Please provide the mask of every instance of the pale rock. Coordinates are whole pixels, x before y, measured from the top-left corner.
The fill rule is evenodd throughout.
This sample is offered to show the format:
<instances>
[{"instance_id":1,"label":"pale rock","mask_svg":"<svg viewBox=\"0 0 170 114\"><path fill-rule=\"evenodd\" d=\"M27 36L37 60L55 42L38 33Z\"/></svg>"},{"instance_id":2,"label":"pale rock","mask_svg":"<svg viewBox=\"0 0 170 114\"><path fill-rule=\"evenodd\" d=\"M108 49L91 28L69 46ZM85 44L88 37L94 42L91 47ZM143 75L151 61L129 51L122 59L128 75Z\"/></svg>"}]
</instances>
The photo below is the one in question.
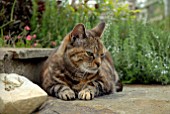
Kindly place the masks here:
<instances>
[{"instance_id":1,"label":"pale rock","mask_svg":"<svg viewBox=\"0 0 170 114\"><path fill-rule=\"evenodd\" d=\"M43 90L37 85L33 83L29 80L23 76L18 75L13 73L9 74L2 73L1 75L0 73L0 113L5 114L29 114L31 113L43 103L47 98L47 93Z\"/></svg>"},{"instance_id":2,"label":"pale rock","mask_svg":"<svg viewBox=\"0 0 170 114\"><path fill-rule=\"evenodd\" d=\"M1 98L0 99L0 114L1 114L4 108L4 104Z\"/></svg>"}]
</instances>

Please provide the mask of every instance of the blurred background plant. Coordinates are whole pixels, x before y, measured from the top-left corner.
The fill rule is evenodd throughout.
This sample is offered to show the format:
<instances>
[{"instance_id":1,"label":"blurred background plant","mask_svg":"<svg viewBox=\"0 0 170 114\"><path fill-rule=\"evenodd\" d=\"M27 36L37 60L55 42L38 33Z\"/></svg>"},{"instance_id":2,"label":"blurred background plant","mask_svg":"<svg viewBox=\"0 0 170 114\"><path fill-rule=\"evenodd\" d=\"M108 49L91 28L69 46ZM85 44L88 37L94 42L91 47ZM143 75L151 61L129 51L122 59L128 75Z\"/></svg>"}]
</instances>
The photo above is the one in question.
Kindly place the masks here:
<instances>
[{"instance_id":1,"label":"blurred background plant","mask_svg":"<svg viewBox=\"0 0 170 114\"><path fill-rule=\"evenodd\" d=\"M170 11L170 2L167 0L97 0L35 0L27 0L23 1L17 0L0 0L0 47L41 47L45 48L49 47L53 48L59 46L59 45L66 34L70 32L74 26L78 23L82 23L89 29L91 28L101 21L107 22L105 31L102 39L107 48L111 53L117 70L120 76L124 83L138 83L149 84L151 83L168 84L170 83L170 50L169 46L170 42L170 17L169 19Z\"/></svg>"},{"instance_id":2,"label":"blurred background plant","mask_svg":"<svg viewBox=\"0 0 170 114\"><path fill-rule=\"evenodd\" d=\"M114 16L114 20L125 19L131 17L136 17L131 15L131 14L136 12L138 10L129 10L127 4L118 4L118 1L113 2L113 0L106 0L102 1L98 0L99 1L93 1L93 4L89 4L87 3L91 0L84 0L86 1L81 0L78 2L75 0L70 1L70 0L63 1L49 0L44 1L42 0L28 0L24 1L14 0L2 0L0 3L1 10L0 16L0 20L1 38L0 42L1 46L7 46L16 47L15 43L19 42L18 41L15 37L19 35L23 30L25 26L29 26L31 28L30 29L25 36L31 35L35 34L38 37L30 44L38 43L40 47L55 47L59 45L63 37L78 23L83 23L88 28L90 28L94 26L101 20L106 20L105 16L109 14L108 19L112 19ZM5 40L8 40L3 36L10 36L10 41L10 42ZM22 47L25 45L19 45Z\"/></svg>"},{"instance_id":3,"label":"blurred background plant","mask_svg":"<svg viewBox=\"0 0 170 114\"><path fill-rule=\"evenodd\" d=\"M170 71L169 73L170 67L170 44L170 33L166 31L162 31L162 29L161 28L157 28L157 26L150 24L143 25L142 23L128 20L128 22L126 21L112 22L108 22L108 28L110 29L106 29L103 40L108 49L111 53L117 69L124 83L143 83L147 84L152 83L157 83L166 84L170 83Z\"/></svg>"}]
</instances>

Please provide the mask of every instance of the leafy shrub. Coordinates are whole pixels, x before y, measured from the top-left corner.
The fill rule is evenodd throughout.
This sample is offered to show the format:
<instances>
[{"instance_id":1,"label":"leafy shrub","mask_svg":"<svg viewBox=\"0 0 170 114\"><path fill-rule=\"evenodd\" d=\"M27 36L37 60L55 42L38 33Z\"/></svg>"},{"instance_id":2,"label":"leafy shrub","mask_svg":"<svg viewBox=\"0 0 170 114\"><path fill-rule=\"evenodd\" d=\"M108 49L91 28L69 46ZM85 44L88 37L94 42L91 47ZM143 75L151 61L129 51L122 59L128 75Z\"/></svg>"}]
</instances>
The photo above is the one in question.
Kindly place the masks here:
<instances>
[{"instance_id":1,"label":"leafy shrub","mask_svg":"<svg viewBox=\"0 0 170 114\"><path fill-rule=\"evenodd\" d=\"M51 41L56 42L59 44L66 34L70 32L74 26L78 23L83 23L88 28L90 28L94 26L100 21L99 17L103 17L105 21L107 19L105 15L109 15L115 19L116 20L124 19L129 18L133 18L132 14L133 14L138 11L129 10L127 5L118 5L117 3L118 1L113 2L112 0L107 0L102 2L98 1L99 2L95 4L95 7L91 7L86 3L87 2L78 4L75 6L70 5L68 2L63 2L60 4L55 4L55 1L50 1L46 0L44 8L45 9L43 13L42 14L41 19L37 19L39 16L38 12L34 11L33 12L32 20L31 21L31 26L33 30L34 28L34 33L36 33L38 38L40 41L42 46L45 47L50 47ZM33 3L33 10L37 9L37 5L35 1Z\"/></svg>"},{"instance_id":2,"label":"leafy shrub","mask_svg":"<svg viewBox=\"0 0 170 114\"><path fill-rule=\"evenodd\" d=\"M68 3L64 3L60 4L62 6L60 6L57 4L55 4L55 1L47 1L49 0L45 1L44 11L41 16L41 19L38 20L37 17L39 16L38 12L34 11L33 14L32 20L31 21L31 25L35 31L34 31L39 39L43 47L50 47L51 42L57 42L57 44L60 44L61 41L64 36L71 31L72 28L78 23L83 23L88 27L94 25L98 21L98 17L96 16L100 15L92 8L91 8L84 3L84 4L79 5L75 8L69 4ZM33 3L33 9L37 9L37 5L35 1Z\"/></svg>"},{"instance_id":3,"label":"leafy shrub","mask_svg":"<svg viewBox=\"0 0 170 114\"><path fill-rule=\"evenodd\" d=\"M113 58L115 62L115 65L121 77L125 84L126 83L157 83L166 84L170 83L170 71L169 73L170 67L170 45L169 47L170 41L170 33L167 32L160 29L156 26L149 24L144 25L139 22L128 20L126 21L116 21L118 22L110 21L108 22L108 26L104 35L104 42L112 54Z\"/></svg>"},{"instance_id":4,"label":"leafy shrub","mask_svg":"<svg viewBox=\"0 0 170 114\"><path fill-rule=\"evenodd\" d=\"M16 44L19 40L15 38L23 32L25 26L28 26L32 29L24 35L25 37L26 35L25 40L23 43L27 41L26 38L27 36L36 34L37 38L37 40L36 40L30 44L30 47L33 43L37 43L43 47L56 47L60 42L65 35L78 23L85 23L85 25L89 27L90 26L95 24L98 20L98 12L93 12L95 8L91 8L85 3L74 7L67 3L69 2L62 2L62 4L54 0L50 1L51 0L44 1L40 0L34 1L35 0L19 1L20 0L8 1L3 0L1 1L0 2L0 27L1 31L0 40L0 46L18 47ZM25 48L25 44L23 45L18 45L22 47L24 46ZM10 38L5 38L5 37L9 37Z\"/></svg>"},{"instance_id":5,"label":"leafy shrub","mask_svg":"<svg viewBox=\"0 0 170 114\"><path fill-rule=\"evenodd\" d=\"M9 47L10 46L15 47L22 46L26 47L23 45L16 45L17 41L19 40L15 38L24 31L24 26L28 26L32 29L23 36L27 36L25 38L30 35L33 36L35 33L37 37L30 45L34 45L32 44L37 43L41 46L44 47L55 47L59 45L63 37L78 23L83 23L88 28L90 28L94 26L101 20L99 18L102 14L102 17L107 17L104 15L108 15L113 16L115 20L124 19L133 13L133 11L129 10L127 5L117 5L117 1L113 2L112 0L107 0L102 2L100 1L93 6L95 7L89 7L89 6L86 2L75 5L71 5L67 2L69 1L63 2L57 2L54 0L49 0L45 1L39 0L35 1L33 0L21 1L17 0L11 1L7 1L3 0L0 4L1 5L2 5L1 13L2 17L6 17L4 16L7 15L7 17L2 19L2 26L0 26L1 30L1 38L4 39L0 41L4 47L7 41ZM10 40L12 40L12 42L6 40L4 36L10 36ZM6 5L8 6L6 9ZM5 40L5 42L2 41Z\"/></svg>"}]
</instances>

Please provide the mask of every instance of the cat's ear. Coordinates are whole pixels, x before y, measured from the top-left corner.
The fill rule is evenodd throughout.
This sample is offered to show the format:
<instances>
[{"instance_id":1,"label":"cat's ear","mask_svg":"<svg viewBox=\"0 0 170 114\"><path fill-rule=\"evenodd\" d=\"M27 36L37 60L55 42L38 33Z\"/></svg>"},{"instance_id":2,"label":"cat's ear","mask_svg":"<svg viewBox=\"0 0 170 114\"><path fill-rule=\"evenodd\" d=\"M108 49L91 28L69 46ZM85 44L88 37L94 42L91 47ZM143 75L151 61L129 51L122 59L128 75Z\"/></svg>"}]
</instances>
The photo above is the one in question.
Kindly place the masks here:
<instances>
[{"instance_id":1,"label":"cat's ear","mask_svg":"<svg viewBox=\"0 0 170 114\"><path fill-rule=\"evenodd\" d=\"M85 27L83 24L77 24L73 29L71 33L71 41L75 40L77 38L86 38Z\"/></svg>"},{"instance_id":2,"label":"cat's ear","mask_svg":"<svg viewBox=\"0 0 170 114\"><path fill-rule=\"evenodd\" d=\"M97 25L97 26L92 29L93 33L94 31L97 37L101 37L102 34L104 30L105 26L105 22L101 22L101 23Z\"/></svg>"}]
</instances>

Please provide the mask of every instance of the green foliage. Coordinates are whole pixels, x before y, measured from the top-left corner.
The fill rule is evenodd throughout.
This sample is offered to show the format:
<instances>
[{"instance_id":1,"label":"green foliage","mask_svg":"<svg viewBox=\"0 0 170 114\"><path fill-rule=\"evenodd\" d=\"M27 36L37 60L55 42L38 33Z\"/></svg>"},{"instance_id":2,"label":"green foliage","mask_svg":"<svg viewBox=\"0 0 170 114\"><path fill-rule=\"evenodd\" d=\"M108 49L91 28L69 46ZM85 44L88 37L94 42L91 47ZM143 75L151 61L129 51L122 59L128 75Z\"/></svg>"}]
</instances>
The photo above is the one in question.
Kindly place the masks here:
<instances>
[{"instance_id":1,"label":"green foliage","mask_svg":"<svg viewBox=\"0 0 170 114\"><path fill-rule=\"evenodd\" d=\"M170 16L168 17L165 18L165 19L158 21L152 23L152 25L155 25L153 26L158 27L162 30L168 32L170 31Z\"/></svg>"},{"instance_id":2,"label":"green foliage","mask_svg":"<svg viewBox=\"0 0 170 114\"><path fill-rule=\"evenodd\" d=\"M106 29L103 40L113 57L115 64L117 70L118 70L119 74L124 82L125 83L146 83L144 84L153 83L157 83L166 84L170 83L170 71L169 73L170 67L170 45L169 47L170 41L170 33L167 32L162 30L155 26L150 24L144 25L139 22L137 22L133 20L127 20L125 21L108 21L107 29Z\"/></svg>"},{"instance_id":3,"label":"green foliage","mask_svg":"<svg viewBox=\"0 0 170 114\"><path fill-rule=\"evenodd\" d=\"M112 0L106 0L102 2L95 4L95 7L91 7L85 3L77 4L76 6L72 5L71 5L67 2L63 2L62 4L58 5L56 4L55 0L50 1L49 0L45 1L45 9L42 14L40 19L38 12L34 9L37 9L37 5L35 1L33 1L33 15L31 21L31 28L32 28L34 32L33 33L37 34L37 38L40 42L43 47L51 47L51 42L57 42L58 46L65 35L69 33L75 25L79 23L83 23L86 27L87 28L91 28L97 24L100 20L99 17L105 18L106 19L110 19L110 17L114 18L114 20L121 20L135 17L135 15L131 15L138 12L137 10L133 11L128 9L128 5L124 5L120 4L119 5L117 1L113 2Z\"/></svg>"},{"instance_id":4,"label":"green foliage","mask_svg":"<svg viewBox=\"0 0 170 114\"><path fill-rule=\"evenodd\" d=\"M90 28L92 26L98 21L98 17L99 13L94 11L94 9L86 5L88 4L82 4L75 7L77 8L75 8L67 3L63 3L62 6L62 7L56 5L55 0L51 1L46 0L48 1L45 2L45 9L40 20L36 19L37 17L38 19L38 12L33 12L33 14L31 22L31 28L32 26L35 30L34 31L35 34L36 32L37 36L41 43L43 47L51 47L51 43L52 41L57 42L58 45L67 33L68 34L77 23L82 23L86 25L86 26ZM33 8L36 8L36 4L34 1ZM37 23L37 25L35 24ZM36 28L35 26L36 25Z\"/></svg>"},{"instance_id":5,"label":"green foliage","mask_svg":"<svg viewBox=\"0 0 170 114\"><path fill-rule=\"evenodd\" d=\"M37 36L36 39L31 42L30 45L32 48L32 45L37 44L42 47L57 47L66 34L68 34L77 23L83 23L86 27L87 28L91 28L97 24L100 20L99 18L101 17L109 20L111 16L114 20L121 20L130 18L134 18L135 17L131 15L135 13L135 11L129 10L127 5L118 4L118 1L106 0L102 1L98 0L98 3L93 6L95 7L91 7L86 3L82 3L74 5L70 5L67 0L67 2L63 2L60 4L54 0L48 0L44 2L31 0L23 2L17 0L13 1L15 2L11 1L7 11L6 13L6 9L1 8L1 13L3 18L5 14L9 18L3 19L3 24L4 25L0 26L1 30L1 37L4 41L3 45L1 46L16 47L25 47L25 44L21 45L17 45L22 43L23 42L16 43L21 40L16 39L21 34L23 33L23 29L25 26L29 26L31 30L26 34L22 35L26 41L24 43L28 42L27 41L26 39L29 35L33 36L34 34ZM2 4L2 6L6 6L7 2L3 1L0 5ZM10 37L10 39L6 39L5 36ZM21 12L22 12L20 16L16 15ZM21 7L26 6L26 9ZM26 22L25 17L27 17L27 21ZM109 19L108 16L105 15L109 15Z\"/></svg>"}]
</instances>

